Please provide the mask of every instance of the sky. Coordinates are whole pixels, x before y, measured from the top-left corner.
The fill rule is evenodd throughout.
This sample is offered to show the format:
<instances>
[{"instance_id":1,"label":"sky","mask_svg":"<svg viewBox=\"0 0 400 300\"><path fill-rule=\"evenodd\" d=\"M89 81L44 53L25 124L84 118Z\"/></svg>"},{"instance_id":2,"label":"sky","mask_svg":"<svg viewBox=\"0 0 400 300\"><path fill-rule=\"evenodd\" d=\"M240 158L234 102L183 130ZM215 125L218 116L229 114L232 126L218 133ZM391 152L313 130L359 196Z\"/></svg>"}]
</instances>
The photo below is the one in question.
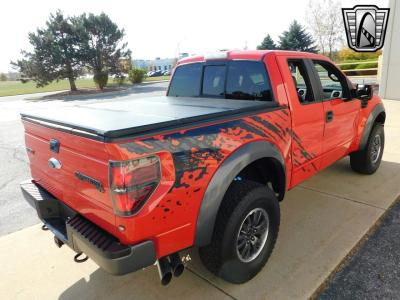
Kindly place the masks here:
<instances>
[{"instance_id":1,"label":"sky","mask_svg":"<svg viewBox=\"0 0 400 300\"><path fill-rule=\"evenodd\" d=\"M187 0L183 1L171 0L134 1L86 0L13 0L3 2L0 7L0 72L13 71L9 61L21 58L20 50L31 50L28 40L28 33L34 31L39 27L43 27L50 13L60 9L67 15L77 15L91 12L97 14L104 12L120 27L125 29L126 35L125 39L128 43L134 59L153 59L157 57L166 58L176 57L179 52L187 52L191 54L197 54L216 51L220 49L255 49L268 33L276 40L295 18L305 26L307 7L310 0L281 0L277 1L259 0L238 1L234 0ZM375 4L381 7L387 7L388 0L341 0L342 7L352 7L357 4Z\"/></svg>"}]
</instances>

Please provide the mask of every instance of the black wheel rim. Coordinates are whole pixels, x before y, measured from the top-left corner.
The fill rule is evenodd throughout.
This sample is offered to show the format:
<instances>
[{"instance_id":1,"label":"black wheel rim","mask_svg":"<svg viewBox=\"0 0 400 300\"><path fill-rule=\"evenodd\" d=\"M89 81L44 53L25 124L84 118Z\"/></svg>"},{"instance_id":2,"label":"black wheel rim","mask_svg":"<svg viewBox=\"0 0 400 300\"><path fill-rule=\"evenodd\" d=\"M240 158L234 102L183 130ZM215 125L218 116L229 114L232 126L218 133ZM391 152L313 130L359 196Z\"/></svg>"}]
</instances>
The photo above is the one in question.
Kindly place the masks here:
<instances>
[{"instance_id":1,"label":"black wheel rim","mask_svg":"<svg viewBox=\"0 0 400 300\"><path fill-rule=\"evenodd\" d=\"M257 258L264 246L268 237L269 227L269 219L268 214L265 209L261 208L257 208L250 211L246 216L243 221L241 225L237 236L236 251L239 259L243 262L250 262Z\"/></svg>"},{"instance_id":2,"label":"black wheel rim","mask_svg":"<svg viewBox=\"0 0 400 300\"><path fill-rule=\"evenodd\" d=\"M380 156L382 146L381 143L381 137L378 135L377 135L373 138L372 142L371 151L371 162L375 164L378 160Z\"/></svg>"}]
</instances>

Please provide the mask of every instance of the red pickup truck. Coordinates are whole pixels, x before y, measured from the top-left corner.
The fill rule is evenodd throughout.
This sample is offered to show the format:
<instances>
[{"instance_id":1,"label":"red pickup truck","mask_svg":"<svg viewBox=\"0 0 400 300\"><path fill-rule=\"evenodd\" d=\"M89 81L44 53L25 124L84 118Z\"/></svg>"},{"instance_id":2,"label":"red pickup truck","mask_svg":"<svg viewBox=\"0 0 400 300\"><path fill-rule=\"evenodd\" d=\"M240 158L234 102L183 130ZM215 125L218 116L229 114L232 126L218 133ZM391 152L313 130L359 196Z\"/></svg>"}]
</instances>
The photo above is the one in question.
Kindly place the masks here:
<instances>
[{"instance_id":1,"label":"red pickup truck","mask_svg":"<svg viewBox=\"0 0 400 300\"><path fill-rule=\"evenodd\" d=\"M283 200L285 192L343 157L350 155L351 168L359 173L372 174L379 168L383 151L385 112L382 102L369 85L356 86L326 57L315 54L286 51L231 51L180 60L174 71L166 96L150 98L108 101L26 113L22 113L27 151L29 156L32 178L21 185L24 196L36 210L46 229L52 232L59 247L65 244L77 252L76 261L81 261L82 253L112 274L126 274L157 263L162 283L167 284L173 275L179 276L184 269L178 252L191 247L198 247L202 262L211 272L232 283L243 283L255 276L267 262L277 238L280 221L279 201Z\"/></svg>"}]
</instances>

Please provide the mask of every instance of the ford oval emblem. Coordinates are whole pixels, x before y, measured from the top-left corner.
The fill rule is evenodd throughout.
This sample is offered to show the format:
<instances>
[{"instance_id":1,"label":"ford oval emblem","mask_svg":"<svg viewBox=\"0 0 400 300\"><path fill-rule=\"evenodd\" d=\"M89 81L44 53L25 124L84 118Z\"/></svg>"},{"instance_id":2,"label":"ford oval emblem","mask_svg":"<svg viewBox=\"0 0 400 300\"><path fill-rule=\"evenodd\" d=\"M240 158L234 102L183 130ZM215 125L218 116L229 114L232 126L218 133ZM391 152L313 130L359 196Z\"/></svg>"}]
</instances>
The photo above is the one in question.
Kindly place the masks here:
<instances>
[{"instance_id":1,"label":"ford oval emblem","mask_svg":"<svg viewBox=\"0 0 400 300\"><path fill-rule=\"evenodd\" d=\"M48 162L49 167L56 169L61 169L62 165L60 161L55 158L54 159L53 157L49 159Z\"/></svg>"}]
</instances>

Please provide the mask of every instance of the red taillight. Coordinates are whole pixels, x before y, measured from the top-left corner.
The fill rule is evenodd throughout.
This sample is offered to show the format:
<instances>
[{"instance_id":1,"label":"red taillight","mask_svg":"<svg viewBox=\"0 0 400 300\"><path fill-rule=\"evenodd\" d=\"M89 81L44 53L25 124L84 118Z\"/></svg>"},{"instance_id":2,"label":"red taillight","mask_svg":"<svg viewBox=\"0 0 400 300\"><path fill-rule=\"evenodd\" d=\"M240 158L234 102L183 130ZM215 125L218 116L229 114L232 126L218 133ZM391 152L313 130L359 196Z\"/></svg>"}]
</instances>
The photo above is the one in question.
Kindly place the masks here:
<instances>
[{"instance_id":1,"label":"red taillight","mask_svg":"<svg viewBox=\"0 0 400 300\"><path fill-rule=\"evenodd\" d=\"M113 202L115 212L119 215L124 216L129 216L134 214L141 208L160 182L160 162L158 156L150 156L152 157L143 158L135 160L127 161L110 162L110 186Z\"/></svg>"}]
</instances>

